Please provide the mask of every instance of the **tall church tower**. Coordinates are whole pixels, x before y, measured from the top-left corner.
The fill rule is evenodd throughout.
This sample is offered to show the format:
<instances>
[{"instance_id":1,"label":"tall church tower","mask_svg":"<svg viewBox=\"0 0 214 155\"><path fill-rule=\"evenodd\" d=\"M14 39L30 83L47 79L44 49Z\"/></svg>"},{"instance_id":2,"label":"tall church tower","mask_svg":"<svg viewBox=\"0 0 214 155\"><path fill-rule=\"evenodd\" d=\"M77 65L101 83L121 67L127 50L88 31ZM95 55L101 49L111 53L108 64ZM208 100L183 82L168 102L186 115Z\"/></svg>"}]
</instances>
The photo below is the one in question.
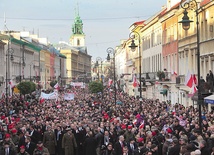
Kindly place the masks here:
<instances>
[{"instance_id":1,"label":"tall church tower","mask_svg":"<svg viewBox=\"0 0 214 155\"><path fill-rule=\"evenodd\" d=\"M79 14L78 10L75 14L75 18L74 23L72 26L72 34L70 38L70 44L73 46L85 46L85 34L83 32L83 23L79 15Z\"/></svg>"}]
</instances>

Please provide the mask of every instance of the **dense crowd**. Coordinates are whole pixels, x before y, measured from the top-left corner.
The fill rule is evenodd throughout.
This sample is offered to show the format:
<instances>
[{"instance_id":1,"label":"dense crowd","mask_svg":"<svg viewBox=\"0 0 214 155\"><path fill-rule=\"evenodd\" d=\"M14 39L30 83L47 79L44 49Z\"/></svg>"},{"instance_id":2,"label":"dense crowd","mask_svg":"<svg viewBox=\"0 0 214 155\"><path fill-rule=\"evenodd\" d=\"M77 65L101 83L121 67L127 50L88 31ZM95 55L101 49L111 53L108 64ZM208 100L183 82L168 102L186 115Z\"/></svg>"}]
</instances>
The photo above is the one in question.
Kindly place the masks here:
<instances>
[{"instance_id":1,"label":"dense crowd","mask_svg":"<svg viewBox=\"0 0 214 155\"><path fill-rule=\"evenodd\" d=\"M34 97L34 95L25 96L25 100L18 95L13 95L6 106L5 102L5 98L1 98L0 109L0 138L1 142L0 155L87 155L214 155L214 128L213 121L214 115L213 111L207 111L206 107L202 107L202 131L200 130L198 109L192 106L186 107L178 103L173 105L169 102L162 102L155 100L144 99L140 102L138 98L131 97L124 93L117 93L117 103L114 102L114 93L111 89L107 89L101 94L91 94L85 89L76 88L76 89L59 92L59 96L58 100L46 100L42 102ZM71 91L75 92L75 99L70 101L63 100L63 94L67 91Z\"/></svg>"}]
</instances>

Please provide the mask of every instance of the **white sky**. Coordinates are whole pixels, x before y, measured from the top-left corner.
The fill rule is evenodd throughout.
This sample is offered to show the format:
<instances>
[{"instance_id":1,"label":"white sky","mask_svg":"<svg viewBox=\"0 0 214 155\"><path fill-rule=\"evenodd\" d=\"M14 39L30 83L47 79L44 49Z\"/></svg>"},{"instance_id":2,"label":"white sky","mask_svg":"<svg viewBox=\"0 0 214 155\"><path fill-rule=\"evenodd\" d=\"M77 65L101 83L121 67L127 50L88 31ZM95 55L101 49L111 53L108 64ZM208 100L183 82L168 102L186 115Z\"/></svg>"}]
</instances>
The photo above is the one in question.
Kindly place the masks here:
<instances>
[{"instance_id":1,"label":"white sky","mask_svg":"<svg viewBox=\"0 0 214 155\"><path fill-rule=\"evenodd\" d=\"M127 39L129 35L129 27L135 22L148 19L150 17L161 10L161 7L167 3L167 0L0 0L0 29L4 31L4 12L6 16L7 29L20 31L24 30L33 32L41 37L47 37L52 44L57 43L60 41L64 41L68 42L71 35L71 28L74 21L75 11L78 2L80 16L83 21L83 30L86 36L86 44L88 51L94 61L98 57L106 58L107 54L106 50L109 46L115 48L115 46L119 45L121 39Z\"/></svg>"}]
</instances>

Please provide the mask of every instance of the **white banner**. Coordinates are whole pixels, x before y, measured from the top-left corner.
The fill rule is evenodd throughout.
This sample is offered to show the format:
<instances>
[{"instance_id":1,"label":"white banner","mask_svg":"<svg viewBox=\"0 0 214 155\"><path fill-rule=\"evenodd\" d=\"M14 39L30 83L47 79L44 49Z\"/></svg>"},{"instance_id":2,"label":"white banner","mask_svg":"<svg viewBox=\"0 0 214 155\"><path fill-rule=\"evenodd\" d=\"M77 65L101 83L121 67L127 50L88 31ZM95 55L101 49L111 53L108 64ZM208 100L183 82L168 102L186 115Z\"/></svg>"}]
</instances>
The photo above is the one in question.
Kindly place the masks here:
<instances>
[{"instance_id":1,"label":"white banner","mask_svg":"<svg viewBox=\"0 0 214 155\"><path fill-rule=\"evenodd\" d=\"M74 93L65 93L64 96L64 100L74 100Z\"/></svg>"},{"instance_id":2,"label":"white banner","mask_svg":"<svg viewBox=\"0 0 214 155\"><path fill-rule=\"evenodd\" d=\"M71 82L71 84L69 85L76 87L83 87L84 85L84 83L82 82Z\"/></svg>"},{"instance_id":3,"label":"white banner","mask_svg":"<svg viewBox=\"0 0 214 155\"><path fill-rule=\"evenodd\" d=\"M43 92L41 92L41 98L48 99L57 99L58 97L58 96L57 92L52 92L54 93L47 94Z\"/></svg>"}]
</instances>

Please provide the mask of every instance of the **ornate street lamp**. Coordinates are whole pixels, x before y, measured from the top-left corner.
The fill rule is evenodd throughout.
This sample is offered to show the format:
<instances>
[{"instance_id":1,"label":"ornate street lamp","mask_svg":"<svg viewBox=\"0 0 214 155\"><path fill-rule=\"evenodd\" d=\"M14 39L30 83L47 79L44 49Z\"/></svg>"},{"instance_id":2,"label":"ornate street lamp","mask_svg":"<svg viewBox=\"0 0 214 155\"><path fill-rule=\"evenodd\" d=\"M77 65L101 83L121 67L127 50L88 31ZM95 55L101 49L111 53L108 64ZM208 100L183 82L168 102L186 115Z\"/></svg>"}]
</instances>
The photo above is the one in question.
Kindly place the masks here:
<instances>
[{"instance_id":1,"label":"ornate street lamp","mask_svg":"<svg viewBox=\"0 0 214 155\"><path fill-rule=\"evenodd\" d=\"M100 81L99 72L99 61L101 61L101 72L102 70L102 58L101 57L97 57L96 60L95 68L96 66L98 69L98 78Z\"/></svg>"},{"instance_id":2,"label":"ornate street lamp","mask_svg":"<svg viewBox=\"0 0 214 155\"><path fill-rule=\"evenodd\" d=\"M108 47L110 48L107 48L107 55L108 53L107 57L107 61L110 61L111 57L110 59L110 54L113 54L113 58L114 68L113 67L114 71L114 102L116 106L117 97L116 94L117 93L116 86L116 78L115 63L115 51L112 47Z\"/></svg>"},{"instance_id":3,"label":"ornate street lamp","mask_svg":"<svg viewBox=\"0 0 214 155\"><path fill-rule=\"evenodd\" d=\"M190 27L190 23L194 21L189 20L188 13L187 14L187 9L190 9L195 11L196 15L196 26L197 42L197 67L198 75L197 73L198 83L198 100L197 102L199 110L199 126L201 134L202 132L202 125L201 108L202 96L201 89L200 72L200 55L199 36L199 17L198 19L199 12L198 14L200 7L199 9L199 5L196 0L190 0L181 4L181 7L184 9L182 21L178 22L181 23L184 30L188 30Z\"/></svg>"},{"instance_id":4,"label":"ornate street lamp","mask_svg":"<svg viewBox=\"0 0 214 155\"><path fill-rule=\"evenodd\" d=\"M31 71L32 65L34 70L35 70L35 65L33 60L30 64L30 82L32 79Z\"/></svg>"},{"instance_id":5,"label":"ornate street lamp","mask_svg":"<svg viewBox=\"0 0 214 155\"><path fill-rule=\"evenodd\" d=\"M9 66L10 61L13 61L14 59L13 55L14 51L12 48L8 48L6 52L6 77L5 81L6 87L5 86L6 90L6 99L5 97L6 102L5 100L6 105L8 105L8 86L10 78L8 75L8 72L10 72L10 64Z\"/></svg>"},{"instance_id":6,"label":"ornate street lamp","mask_svg":"<svg viewBox=\"0 0 214 155\"><path fill-rule=\"evenodd\" d=\"M137 32L134 31L129 34L129 38L132 39L131 45L129 46L133 52L134 52L137 47L138 47L139 56L139 75L140 87L139 85L140 93L140 104L142 104L142 93L141 78L141 73L142 75L141 70L141 41L140 34ZM135 44L134 40L137 35L138 39L137 37L138 40L138 46Z\"/></svg>"}]
</instances>

